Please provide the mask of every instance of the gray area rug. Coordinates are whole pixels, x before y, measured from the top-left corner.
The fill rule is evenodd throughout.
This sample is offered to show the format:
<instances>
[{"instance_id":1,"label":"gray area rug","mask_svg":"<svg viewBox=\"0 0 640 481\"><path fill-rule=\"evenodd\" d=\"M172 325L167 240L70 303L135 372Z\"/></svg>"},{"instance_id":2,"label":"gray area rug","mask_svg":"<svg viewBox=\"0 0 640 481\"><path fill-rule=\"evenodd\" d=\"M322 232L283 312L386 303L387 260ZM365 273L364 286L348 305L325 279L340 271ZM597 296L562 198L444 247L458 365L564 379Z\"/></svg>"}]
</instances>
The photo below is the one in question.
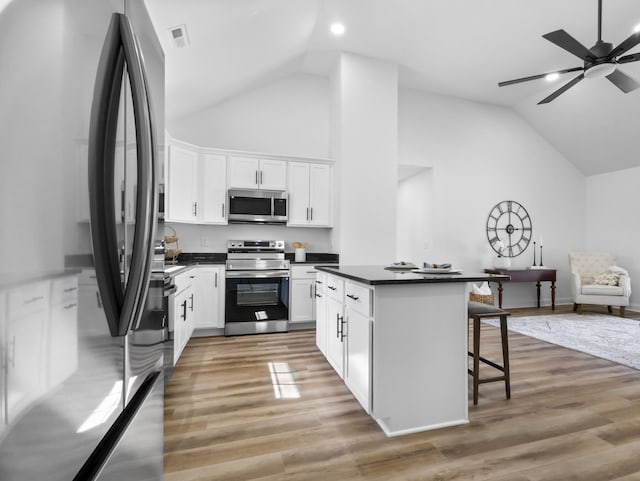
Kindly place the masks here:
<instances>
[{"instance_id":1,"label":"gray area rug","mask_svg":"<svg viewBox=\"0 0 640 481\"><path fill-rule=\"evenodd\" d=\"M585 314L570 313L562 314L528 317L508 317L508 329L518 333L619 363L640 370L640 321L602 314ZM485 323L498 326L498 319L485 319Z\"/></svg>"}]
</instances>

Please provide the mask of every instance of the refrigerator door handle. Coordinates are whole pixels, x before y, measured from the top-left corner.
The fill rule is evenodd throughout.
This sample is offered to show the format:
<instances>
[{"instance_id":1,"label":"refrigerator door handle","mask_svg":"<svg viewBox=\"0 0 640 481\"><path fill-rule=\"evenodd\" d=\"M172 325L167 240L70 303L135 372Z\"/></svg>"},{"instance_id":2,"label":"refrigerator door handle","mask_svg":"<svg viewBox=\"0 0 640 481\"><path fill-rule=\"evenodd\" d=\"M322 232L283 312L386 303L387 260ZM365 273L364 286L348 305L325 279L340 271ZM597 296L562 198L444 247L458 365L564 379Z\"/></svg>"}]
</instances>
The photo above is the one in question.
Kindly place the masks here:
<instances>
[{"instance_id":1,"label":"refrigerator door handle","mask_svg":"<svg viewBox=\"0 0 640 481\"><path fill-rule=\"evenodd\" d=\"M130 330L138 327L142 318L148 293L155 243L156 213L158 209L157 177L154 147L154 138L150 105L142 55L128 18L122 14L113 14L119 16L123 49L129 75L135 120L137 160L136 225L134 234L130 272L124 295L124 302L120 317L120 334L124 335Z\"/></svg>"},{"instance_id":2,"label":"refrigerator door handle","mask_svg":"<svg viewBox=\"0 0 640 481\"><path fill-rule=\"evenodd\" d=\"M113 337L126 335L130 328L139 325L147 296L154 245L155 225L155 213L157 209L156 175L155 158L153 149L154 141L143 61L131 26L125 14L113 13L99 62L92 105L89 144L89 178L91 231L96 275L110 332ZM136 196L136 220L130 269L124 293L120 275L115 218L114 180L116 132L125 61L127 66L132 94L135 119L138 186Z\"/></svg>"},{"instance_id":3,"label":"refrigerator door handle","mask_svg":"<svg viewBox=\"0 0 640 481\"><path fill-rule=\"evenodd\" d=\"M98 65L91 114L88 150L88 171L91 236L94 254L94 262L97 282L110 333L114 337L119 336L120 314L124 298L121 284L115 221L114 168L116 135L122 80L124 69L124 54L121 47L120 30L120 22L114 13L108 29Z\"/></svg>"}]
</instances>

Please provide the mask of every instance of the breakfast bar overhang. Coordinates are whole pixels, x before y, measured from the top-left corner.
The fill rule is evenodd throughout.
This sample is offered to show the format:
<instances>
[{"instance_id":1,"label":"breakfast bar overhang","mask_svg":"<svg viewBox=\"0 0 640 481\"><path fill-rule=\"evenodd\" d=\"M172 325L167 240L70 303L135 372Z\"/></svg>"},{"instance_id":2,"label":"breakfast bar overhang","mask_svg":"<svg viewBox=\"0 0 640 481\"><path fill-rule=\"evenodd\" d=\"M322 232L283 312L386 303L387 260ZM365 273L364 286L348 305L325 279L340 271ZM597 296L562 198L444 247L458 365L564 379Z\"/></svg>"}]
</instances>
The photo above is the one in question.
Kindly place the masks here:
<instances>
[{"instance_id":1,"label":"breakfast bar overhang","mask_svg":"<svg viewBox=\"0 0 640 481\"><path fill-rule=\"evenodd\" d=\"M346 360L341 376L364 408L376 421L389 437L466 423L468 419L467 343L469 283L493 280L509 280L508 276L499 276L482 273L447 273L437 274L390 270L382 266L336 266L316 268L330 280L335 279L344 286L342 335L348 340L344 343L345 359L349 358L351 345L361 354L365 352L362 346L369 346L365 361L361 356L351 364ZM335 323L333 319L323 318L319 310L317 324L327 320L328 342L334 342L331 331ZM363 329L355 323L364 317L360 313L366 313L367 328ZM350 369L362 374L361 379L349 382L353 376ZM356 306L358 302L368 303L363 308ZM368 370L365 374L361 364L367 364ZM359 339L348 338L359 335ZM368 339L360 338L368 334Z\"/></svg>"}]
</instances>

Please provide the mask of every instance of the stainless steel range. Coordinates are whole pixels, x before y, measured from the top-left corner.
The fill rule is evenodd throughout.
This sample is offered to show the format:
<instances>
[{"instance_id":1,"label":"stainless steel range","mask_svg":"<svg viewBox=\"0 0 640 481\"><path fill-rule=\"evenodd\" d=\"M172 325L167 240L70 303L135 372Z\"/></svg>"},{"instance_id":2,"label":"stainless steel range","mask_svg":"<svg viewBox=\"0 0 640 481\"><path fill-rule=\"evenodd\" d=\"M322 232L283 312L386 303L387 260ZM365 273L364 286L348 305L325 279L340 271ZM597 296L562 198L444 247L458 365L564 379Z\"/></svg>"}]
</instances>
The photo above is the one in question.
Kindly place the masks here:
<instances>
[{"instance_id":1,"label":"stainless steel range","mask_svg":"<svg viewBox=\"0 0 640 481\"><path fill-rule=\"evenodd\" d=\"M285 243L281 240L232 240L227 242L225 320L225 336L279 332L288 331L289 307L289 260L285 260Z\"/></svg>"}]
</instances>

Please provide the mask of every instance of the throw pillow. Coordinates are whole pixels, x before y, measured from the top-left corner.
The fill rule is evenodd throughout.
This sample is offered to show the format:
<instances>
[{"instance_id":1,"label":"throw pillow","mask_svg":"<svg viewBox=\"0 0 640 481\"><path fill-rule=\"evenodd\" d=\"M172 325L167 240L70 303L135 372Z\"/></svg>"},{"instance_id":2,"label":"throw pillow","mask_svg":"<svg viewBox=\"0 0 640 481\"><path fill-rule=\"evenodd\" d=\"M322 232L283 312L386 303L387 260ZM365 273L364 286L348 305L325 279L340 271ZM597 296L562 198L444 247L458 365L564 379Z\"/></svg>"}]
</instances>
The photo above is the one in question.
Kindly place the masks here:
<instances>
[{"instance_id":1,"label":"throw pillow","mask_svg":"<svg viewBox=\"0 0 640 481\"><path fill-rule=\"evenodd\" d=\"M614 273L610 272L605 272L607 273L602 273L595 276L594 280L594 284L599 285L619 286L619 274Z\"/></svg>"}]
</instances>

